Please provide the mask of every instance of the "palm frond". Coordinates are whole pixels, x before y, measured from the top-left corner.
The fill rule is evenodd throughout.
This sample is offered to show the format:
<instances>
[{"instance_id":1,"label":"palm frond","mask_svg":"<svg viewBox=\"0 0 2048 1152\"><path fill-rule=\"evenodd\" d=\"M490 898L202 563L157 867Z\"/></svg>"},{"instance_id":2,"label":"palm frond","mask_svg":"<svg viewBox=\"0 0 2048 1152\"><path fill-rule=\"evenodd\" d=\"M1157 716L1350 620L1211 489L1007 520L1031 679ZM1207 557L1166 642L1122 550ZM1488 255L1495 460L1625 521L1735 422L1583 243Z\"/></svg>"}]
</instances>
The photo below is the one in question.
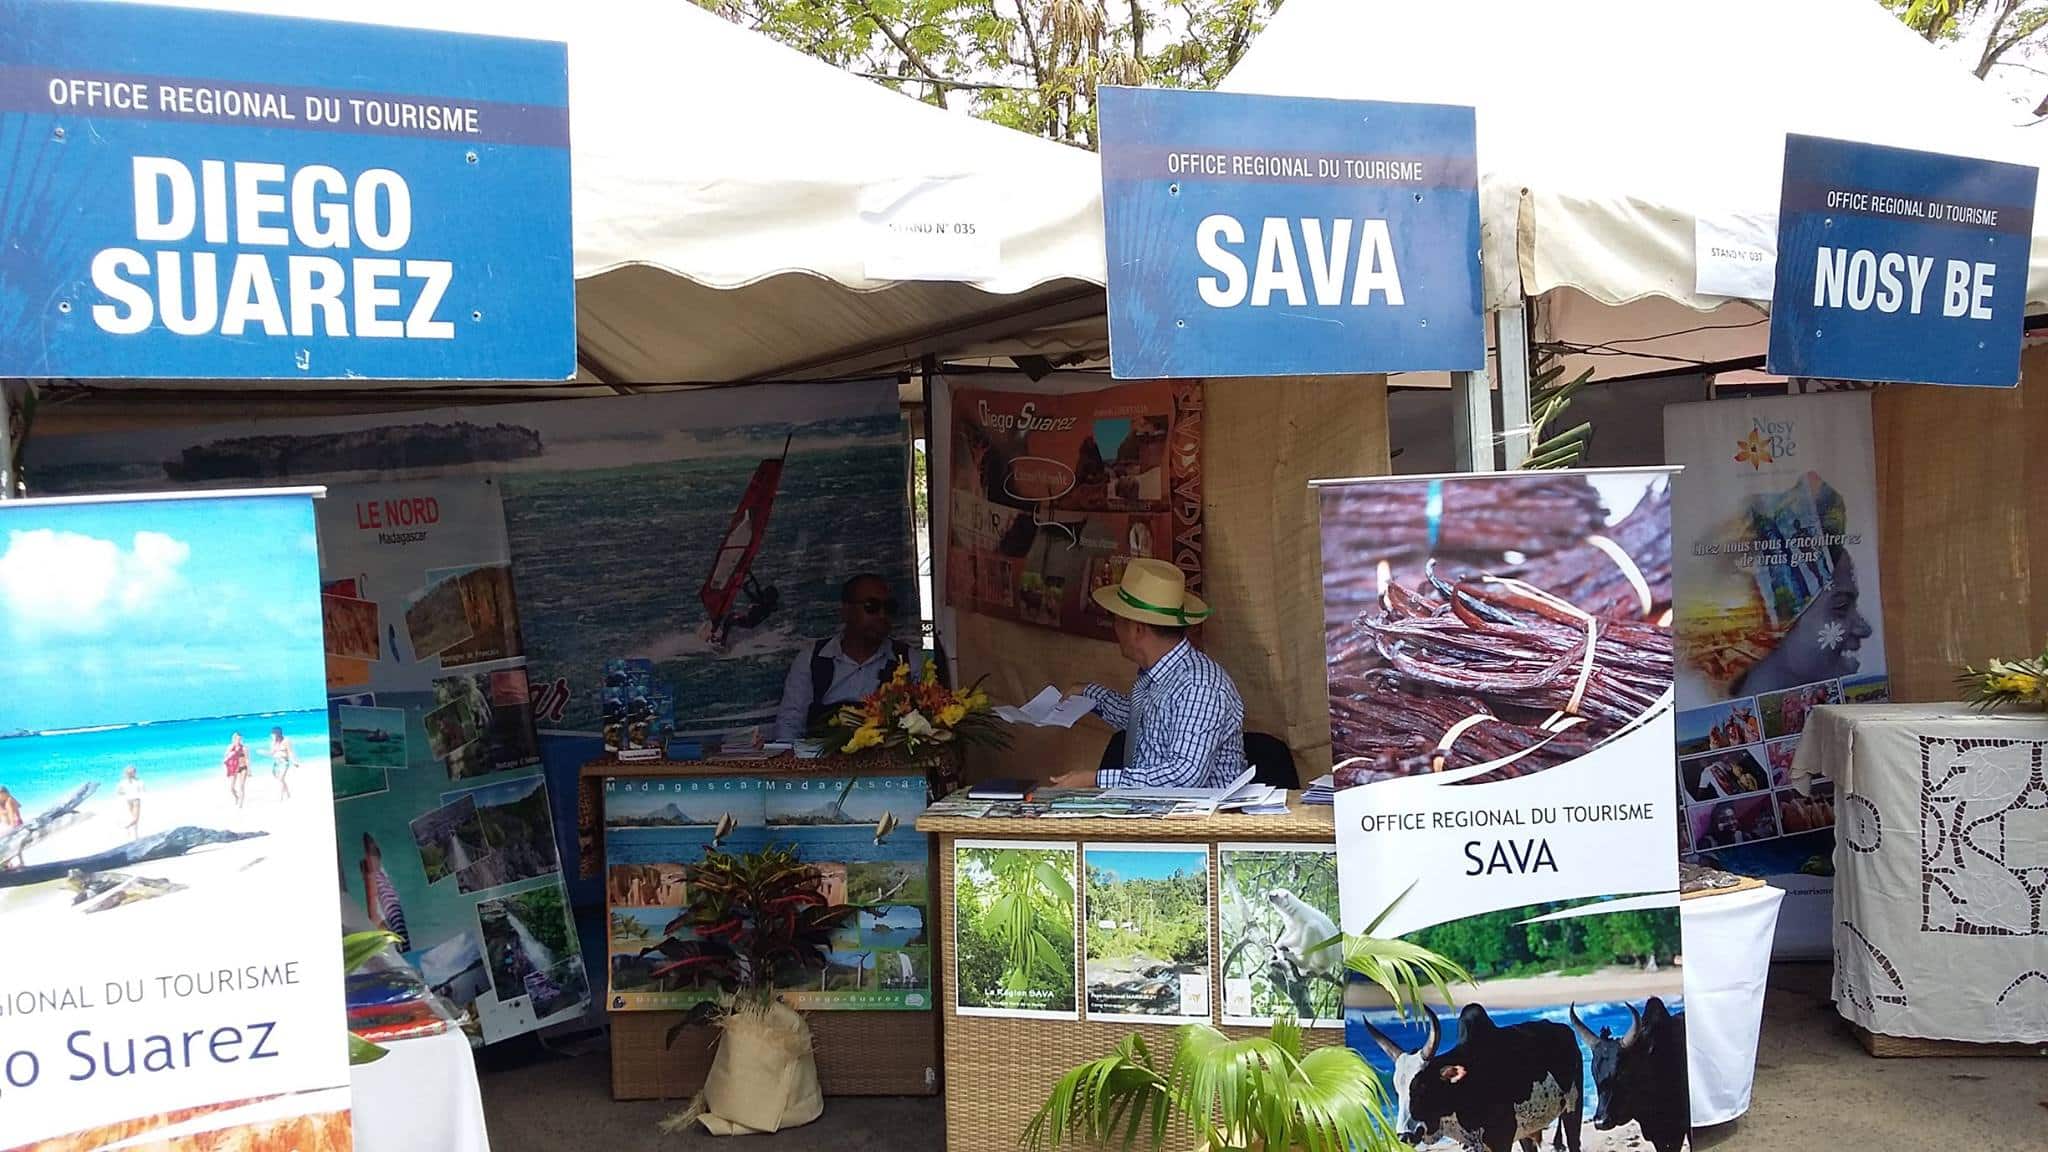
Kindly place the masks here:
<instances>
[{"instance_id":1,"label":"palm frond","mask_svg":"<svg viewBox=\"0 0 2048 1152\"><path fill-rule=\"evenodd\" d=\"M1345 960L1347 969L1360 975L1386 993L1396 1006L1404 1012L1423 1009L1422 992L1433 988L1447 1001L1454 1001L1451 985L1472 984L1473 978L1461 965L1420 945L1404 940L1357 936L1345 940Z\"/></svg>"}]
</instances>

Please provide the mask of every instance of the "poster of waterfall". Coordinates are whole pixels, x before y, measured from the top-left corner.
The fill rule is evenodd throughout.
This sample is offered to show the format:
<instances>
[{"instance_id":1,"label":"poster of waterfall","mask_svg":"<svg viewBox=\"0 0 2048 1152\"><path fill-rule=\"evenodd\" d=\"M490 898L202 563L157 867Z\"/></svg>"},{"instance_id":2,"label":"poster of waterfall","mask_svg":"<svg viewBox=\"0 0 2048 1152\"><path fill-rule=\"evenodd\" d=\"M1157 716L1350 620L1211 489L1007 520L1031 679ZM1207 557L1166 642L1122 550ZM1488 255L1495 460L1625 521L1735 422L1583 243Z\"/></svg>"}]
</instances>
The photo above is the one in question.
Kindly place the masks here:
<instances>
[{"instance_id":1,"label":"poster of waterfall","mask_svg":"<svg viewBox=\"0 0 2048 1152\"><path fill-rule=\"evenodd\" d=\"M345 1152L352 1147L339 898L321 881L334 866L319 585L311 492L0 504L0 871L0 937L9 943L0 993L0 1147L31 1152L142 1145L165 1152L234 1148Z\"/></svg>"},{"instance_id":2,"label":"poster of waterfall","mask_svg":"<svg viewBox=\"0 0 2048 1152\"><path fill-rule=\"evenodd\" d=\"M333 734L330 743L344 894L372 924L394 931L432 984L465 1013L464 1026L483 1042L494 1042L578 1014L590 1000L588 980L570 917L533 716L521 623L510 565L499 483L489 476L335 486L320 506L321 594Z\"/></svg>"},{"instance_id":3,"label":"poster of waterfall","mask_svg":"<svg viewBox=\"0 0 2048 1152\"><path fill-rule=\"evenodd\" d=\"M1776 954L1830 955L1835 812L1831 784L1801 792L1788 786L1791 762L1812 709L1828 704L1881 702L1889 699L1879 581L1878 514L1870 394L1821 393L1795 396L1725 399L1665 408L1665 441L1671 462L1685 466L1674 496L1679 781L1689 858L1767 880L1787 893L1779 918Z\"/></svg>"},{"instance_id":4,"label":"poster of waterfall","mask_svg":"<svg viewBox=\"0 0 2048 1152\"><path fill-rule=\"evenodd\" d=\"M1423 1144L1483 1131L1490 1142L1602 1152L1683 1148L1690 1125L1678 888L1679 814L1674 795L1670 469L1537 472L1332 482L1319 486L1326 601L1354 606L1332 629L1327 663L1334 747L1340 924L1344 932L1407 939L1454 960L1472 977L1412 1015L1366 983L1346 989L1346 1038L1387 1080L1400 1113L1387 1119Z\"/></svg>"}]
</instances>

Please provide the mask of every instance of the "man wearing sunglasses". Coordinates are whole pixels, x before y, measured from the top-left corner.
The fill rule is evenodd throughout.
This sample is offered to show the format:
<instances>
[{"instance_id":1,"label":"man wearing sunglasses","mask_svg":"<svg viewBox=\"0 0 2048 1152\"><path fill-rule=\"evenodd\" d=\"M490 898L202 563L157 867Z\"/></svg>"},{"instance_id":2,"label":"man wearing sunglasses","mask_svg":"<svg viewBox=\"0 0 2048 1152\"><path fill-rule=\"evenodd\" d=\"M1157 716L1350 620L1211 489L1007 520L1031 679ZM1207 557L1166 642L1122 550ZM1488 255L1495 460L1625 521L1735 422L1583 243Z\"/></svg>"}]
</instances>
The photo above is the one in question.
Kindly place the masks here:
<instances>
[{"instance_id":1,"label":"man wearing sunglasses","mask_svg":"<svg viewBox=\"0 0 2048 1152\"><path fill-rule=\"evenodd\" d=\"M842 584L840 611L842 627L838 633L809 645L795 660L789 672L777 718L775 739L790 743L822 731L841 705L862 700L902 663L910 666L913 677L919 674L919 662L911 646L893 636L898 603L888 582L878 575L862 573Z\"/></svg>"}]
</instances>

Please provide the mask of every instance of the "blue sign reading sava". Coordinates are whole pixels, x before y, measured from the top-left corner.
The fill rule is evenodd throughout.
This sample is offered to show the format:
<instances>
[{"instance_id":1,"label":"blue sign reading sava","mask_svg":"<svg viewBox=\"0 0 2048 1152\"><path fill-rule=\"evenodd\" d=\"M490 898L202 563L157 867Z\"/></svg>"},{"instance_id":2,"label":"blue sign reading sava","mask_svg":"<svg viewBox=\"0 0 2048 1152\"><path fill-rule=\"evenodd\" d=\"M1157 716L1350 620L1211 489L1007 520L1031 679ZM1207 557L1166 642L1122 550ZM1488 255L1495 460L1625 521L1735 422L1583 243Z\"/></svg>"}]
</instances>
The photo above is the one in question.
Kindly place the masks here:
<instances>
[{"instance_id":1,"label":"blue sign reading sava","mask_svg":"<svg viewBox=\"0 0 2048 1152\"><path fill-rule=\"evenodd\" d=\"M547 380L568 378L575 369L566 53L559 44L100 2L0 0L0 377Z\"/></svg>"},{"instance_id":2,"label":"blue sign reading sava","mask_svg":"<svg viewBox=\"0 0 2048 1152\"><path fill-rule=\"evenodd\" d=\"M1787 135L1767 369L1780 375L1979 386L2017 386L2037 176L2036 168L1798 135Z\"/></svg>"},{"instance_id":3,"label":"blue sign reading sava","mask_svg":"<svg viewBox=\"0 0 2048 1152\"><path fill-rule=\"evenodd\" d=\"M1119 378L1296 375L1480 369L1484 364L1474 112L1472 108L1105 87L1099 95L1112 371Z\"/></svg>"}]
</instances>

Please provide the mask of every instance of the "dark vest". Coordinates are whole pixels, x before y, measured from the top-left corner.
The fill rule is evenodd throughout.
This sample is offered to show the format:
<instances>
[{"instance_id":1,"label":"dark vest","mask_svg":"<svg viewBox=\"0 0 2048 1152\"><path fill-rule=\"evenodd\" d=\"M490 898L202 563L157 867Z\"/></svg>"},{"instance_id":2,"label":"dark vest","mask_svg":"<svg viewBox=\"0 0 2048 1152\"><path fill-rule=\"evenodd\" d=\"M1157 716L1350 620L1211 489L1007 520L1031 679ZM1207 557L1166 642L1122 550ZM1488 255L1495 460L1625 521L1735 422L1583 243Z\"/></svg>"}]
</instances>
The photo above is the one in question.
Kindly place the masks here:
<instances>
[{"instance_id":1,"label":"dark vest","mask_svg":"<svg viewBox=\"0 0 2048 1152\"><path fill-rule=\"evenodd\" d=\"M833 638L828 637L815 643L810 658L810 669L812 684L812 699L807 715L806 732L818 732L845 703L825 704L824 699L835 677L834 659L824 651ZM915 666L911 649L903 641L892 638L890 644L894 659L884 671L884 677L893 675L896 664Z\"/></svg>"}]
</instances>

